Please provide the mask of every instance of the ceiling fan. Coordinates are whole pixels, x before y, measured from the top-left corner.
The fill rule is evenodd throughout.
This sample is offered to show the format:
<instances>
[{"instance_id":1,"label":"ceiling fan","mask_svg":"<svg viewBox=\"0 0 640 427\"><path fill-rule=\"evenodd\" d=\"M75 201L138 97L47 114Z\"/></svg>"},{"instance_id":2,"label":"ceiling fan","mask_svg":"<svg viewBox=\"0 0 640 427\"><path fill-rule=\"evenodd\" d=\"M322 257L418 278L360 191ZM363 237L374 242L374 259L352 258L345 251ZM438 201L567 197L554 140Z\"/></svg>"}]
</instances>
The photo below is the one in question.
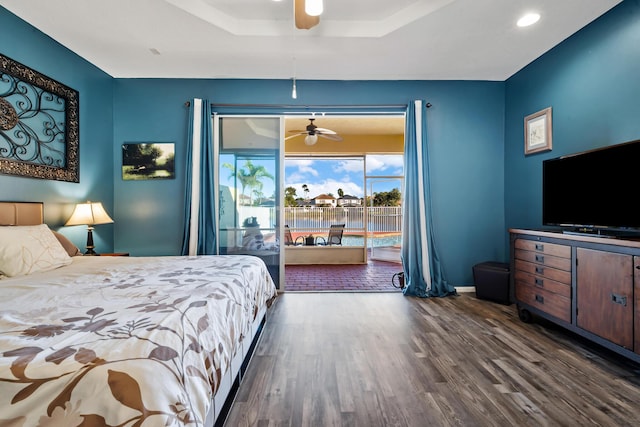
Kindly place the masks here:
<instances>
[{"instance_id":1,"label":"ceiling fan","mask_svg":"<svg viewBox=\"0 0 640 427\"><path fill-rule=\"evenodd\" d=\"M322 13L322 0L294 0L294 15L296 28L301 29L310 29L318 24L320 19L318 15Z\"/></svg>"},{"instance_id":2,"label":"ceiling fan","mask_svg":"<svg viewBox=\"0 0 640 427\"><path fill-rule=\"evenodd\" d=\"M328 129L317 127L314 123L315 118L309 118L310 123L307 125L305 130L294 130L288 131L296 134L285 138L285 140L301 135L306 135L306 136L304 141L306 145L314 145L317 141L319 136L333 141L341 141L344 139L335 132L335 131Z\"/></svg>"}]
</instances>

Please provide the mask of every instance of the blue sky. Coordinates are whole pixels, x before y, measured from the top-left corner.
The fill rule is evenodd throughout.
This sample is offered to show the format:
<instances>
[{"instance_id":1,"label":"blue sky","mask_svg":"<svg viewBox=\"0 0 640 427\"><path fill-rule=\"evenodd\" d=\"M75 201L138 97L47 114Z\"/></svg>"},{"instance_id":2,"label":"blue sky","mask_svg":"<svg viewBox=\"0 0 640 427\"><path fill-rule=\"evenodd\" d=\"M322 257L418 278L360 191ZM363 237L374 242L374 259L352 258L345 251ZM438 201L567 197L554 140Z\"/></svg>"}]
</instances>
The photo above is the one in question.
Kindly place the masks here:
<instances>
[{"instance_id":1,"label":"blue sky","mask_svg":"<svg viewBox=\"0 0 640 427\"><path fill-rule=\"evenodd\" d=\"M297 197L306 197L302 187L306 184L309 190L308 196L312 198L322 194L332 193L337 198L339 187L343 190L345 195L350 195L361 198L365 195L364 182L364 162L362 158L303 158L286 158L285 163L285 170L284 187L295 187ZM366 162L369 176L403 176L403 155L367 155ZM251 159L252 163L257 166L263 166L275 176L275 161L269 160ZM263 187L262 191L265 197L271 197L274 193L275 186L273 180L263 179ZM221 168L220 183L233 188L234 183L230 176L229 169ZM397 180L389 183L380 183L375 186L374 191L388 191L398 187ZM221 155L221 162L232 162L233 155ZM245 164L245 160L239 160L239 168Z\"/></svg>"},{"instance_id":2,"label":"blue sky","mask_svg":"<svg viewBox=\"0 0 640 427\"><path fill-rule=\"evenodd\" d=\"M290 158L285 160L285 188L290 186L295 188L297 196L305 197L302 187L305 183L309 189L309 197L312 198L321 194L331 193L337 197L339 187L347 194L358 197L363 197L365 192L364 188L363 159L354 158L321 159L315 158ZM403 161L401 155L367 155L367 172L369 176L403 176ZM377 186L377 191L389 191L396 185Z\"/></svg>"}]
</instances>

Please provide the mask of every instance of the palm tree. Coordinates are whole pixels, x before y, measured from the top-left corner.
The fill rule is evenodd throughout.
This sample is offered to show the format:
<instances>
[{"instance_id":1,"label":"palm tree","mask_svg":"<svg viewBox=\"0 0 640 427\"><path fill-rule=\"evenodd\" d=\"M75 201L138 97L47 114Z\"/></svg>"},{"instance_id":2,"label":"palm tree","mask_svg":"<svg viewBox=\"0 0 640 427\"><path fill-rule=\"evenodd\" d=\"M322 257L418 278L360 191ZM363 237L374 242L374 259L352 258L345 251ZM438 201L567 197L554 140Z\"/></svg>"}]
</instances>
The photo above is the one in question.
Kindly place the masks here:
<instances>
[{"instance_id":1,"label":"palm tree","mask_svg":"<svg viewBox=\"0 0 640 427\"><path fill-rule=\"evenodd\" d=\"M263 187L262 178L267 178L274 180L274 176L269 173L265 167L261 165L259 166L254 165L250 160L247 160L244 166L236 171L235 166L229 163L224 163L223 166L231 171L230 178L234 177L240 182L242 189L241 194L244 195L246 187L253 190L261 191ZM249 196L250 200L250 205L253 204L252 192L251 191Z\"/></svg>"},{"instance_id":2,"label":"palm tree","mask_svg":"<svg viewBox=\"0 0 640 427\"><path fill-rule=\"evenodd\" d=\"M309 199L308 197L309 189L307 185L308 184L304 184L303 183L302 188L305 194L305 201L308 201Z\"/></svg>"},{"instance_id":3,"label":"palm tree","mask_svg":"<svg viewBox=\"0 0 640 427\"><path fill-rule=\"evenodd\" d=\"M289 207L293 207L297 206L296 199L296 190L294 187L288 186L290 187L285 188L285 196L284 200L285 206Z\"/></svg>"},{"instance_id":4,"label":"palm tree","mask_svg":"<svg viewBox=\"0 0 640 427\"><path fill-rule=\"evenodd\" d=\"M264 193L261 191L257 189L252 190L252 194L255 194L256 200L255 204L259 205L261 204L265 197Z\"/></svg>"}]
</instances>

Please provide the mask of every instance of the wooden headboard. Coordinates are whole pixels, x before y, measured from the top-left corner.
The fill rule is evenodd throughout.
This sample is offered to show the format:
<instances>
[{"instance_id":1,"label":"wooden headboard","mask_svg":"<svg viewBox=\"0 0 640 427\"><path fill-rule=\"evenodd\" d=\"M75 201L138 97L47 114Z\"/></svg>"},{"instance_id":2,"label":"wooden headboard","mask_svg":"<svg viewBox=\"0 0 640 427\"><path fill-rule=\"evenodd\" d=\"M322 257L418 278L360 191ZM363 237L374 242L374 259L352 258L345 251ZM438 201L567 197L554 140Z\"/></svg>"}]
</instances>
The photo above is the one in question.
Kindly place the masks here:
<instances>
[{"instance_id":1,"label":"wooden headboard","mask_svg":"<svg viewBox=\"0 0 640 427\"><path fill-rule=\"evenodd\" d=\"M43 223L43 203L39 202L0 202L0 226L15 225L38 225Z\"/></svg>"}]
</instances>

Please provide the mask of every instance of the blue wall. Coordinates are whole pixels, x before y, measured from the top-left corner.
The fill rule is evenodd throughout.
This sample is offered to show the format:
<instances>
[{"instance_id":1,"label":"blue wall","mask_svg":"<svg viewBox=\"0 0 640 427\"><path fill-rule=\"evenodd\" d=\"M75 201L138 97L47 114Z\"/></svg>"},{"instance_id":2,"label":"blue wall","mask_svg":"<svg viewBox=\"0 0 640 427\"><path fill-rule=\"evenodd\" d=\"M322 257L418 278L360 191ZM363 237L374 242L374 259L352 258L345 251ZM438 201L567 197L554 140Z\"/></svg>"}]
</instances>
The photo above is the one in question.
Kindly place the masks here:
<instances>
[{"instance_id":1,"label":"blue wall","mask_svg":"<svg viewBox=\"0 0 640 427\"><path fill-rule=\"evenodd\" d=\"M406 104L413 99L424 99L434 105L428 111L428 136L430 144L434 215L438 245L449 281L457 285L472 285L471 268L477 262L493 259L505 260L504 236L503 173L504 83L486 82L419 82L299 81L297 104L302 105L354 105ZM114 183L116 202L116 250L128 251L136 255L178 255L181 246L183 219L185 141L187 129L187 110L183 103L194 97L206 98L215 103L291 104L289 81L231 80L190 80L120 79L115 82L114 113L114 150L116 165L121 159L121 143L151 141L176 143L177 178L171 181L124 181L117 175Z\"/></svg>"},{"instance_id":2,"label":"blue wall","mask_svg":"<svg viewBox=\"0 0 640 427\"><path fill-rule=\"evenodd\" d=\"M640 1L627 0L506 81L505 174L505 215L507 227L542 228L542 203L541 199L542 161L549 158L615 144L640 138ZM553 107L553 151L526 156L523 153L523 117L549 106Z\"/></svg>"},{"instance_id":3,"label":"blue wall","mask_svg":"<svg viewBox=\"0 0 640 427\"><path fill-rule=\"evenodd\" d=\"M48 224L60 226L71 213L73 203L89 198L102 201L115 220L115 224L96 226L96 245L100 251L126 251L134 255L177 255L181 245L183 220L185 141L187 129L187 110L183 104L194 97L206 98L216 103L290 104L290 81L142 79L113 79L0 7L0 52L73 88L80 92L80 184L66 183L0 175L0 200L44 200ZM471 267L479 261L507 259L504 241L504 110L505 86L503 82L410 81L390 82L298 81L298 105L406 104L414 99L424 99L434 105L428 111L428 136L430 144L435 232L441 258L449 281L456 285L472 285ZM121 176L121 147L124 142L176 142L177 176L175 180L161 181L123 182ZM84 247L85 231L82 227L63 227L63 231L80 247Z\"/></svg>"},{"instance_id":4,"label":"blue wall","mask_svg":"<svg viewBox=\"0 0 640 427\"><path fill-rule=\"evenodd\" d=\"M73 183L0 175L0 200L21 201L44 201L45 223L57 230L70 216L75 203L90 199L102 202L108 212L114 213L113 188L113 156L112 152L113 130L113 82L112 78L4 9L0 6L0 53L68 86L79 92L80 120L79 150L80 158L80 183ZM95 228L94 239L98 251L109 252L113 249L113 225L100 225ZM61 232L70 238L83 250L86 243L86 226L62 227Z\"/></svg>"},{"instance_id":5,"label":"blue wall","mask_svg":"<svg viewBox=\"0 0 640 427\"><path fill-rule=\"evenodd\" d=\"M428 137L430 142L434 216L437 240L448 280L455 285L471 285L471 266L485 260L506 260L508 246L506 227L541 228L541 164L543 159L640 138L640 1L627 0L510 78L505 82L379 82L299 81L299 104L404 104L413 99L425 99L434 105L428 112ZM185 141L187 113L184 102L196 96L218 103L249 103L290 104L290 81L114 79L0 7L0 52L79 91L80 95L80 184L0 175L0 200L45 201L45 222L57 228L69 217L73 204L86 199L101 200L117 222L96 227L96 244L101 251L128 251L135 255L178 255L182 236ZM177 179L169 181L122 182L120 171L122 142L176 142ZM527 156L523 154L523 117L548 106L553 107L553 151ZM80 246L84 246L85 230L81 227L65 227L61 230Z\"/></svg>"}]
</instances>

